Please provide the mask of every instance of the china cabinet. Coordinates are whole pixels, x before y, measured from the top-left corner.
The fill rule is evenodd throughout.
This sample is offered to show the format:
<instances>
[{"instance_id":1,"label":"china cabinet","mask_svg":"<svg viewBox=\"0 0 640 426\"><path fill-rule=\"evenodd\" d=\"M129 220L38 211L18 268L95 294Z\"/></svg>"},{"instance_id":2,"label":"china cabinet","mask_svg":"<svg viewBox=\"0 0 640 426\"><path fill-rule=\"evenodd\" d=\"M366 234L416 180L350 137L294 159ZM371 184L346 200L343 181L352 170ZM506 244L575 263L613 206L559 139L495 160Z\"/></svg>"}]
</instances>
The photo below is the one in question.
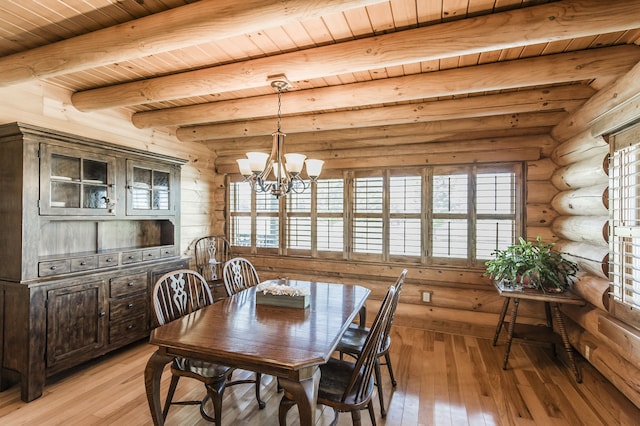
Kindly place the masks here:
<instances>
[{"instance_id":1,"label":"china cabinet","mask_svg":"<svg viewBox=\"0 0 640 426\"><path fill-rule=\"evenodd\" d=\"M41 395L47 377L147 336L151 328L150 290L158 274L188 266L188 258L181 257L178 249L180 224L180 168L184 160L50 130L22 123L0 124L0 217L3 223L0 238L0 332L0 390L20 382L22 400L31 401Z\"/></svg>"}]
</instances>

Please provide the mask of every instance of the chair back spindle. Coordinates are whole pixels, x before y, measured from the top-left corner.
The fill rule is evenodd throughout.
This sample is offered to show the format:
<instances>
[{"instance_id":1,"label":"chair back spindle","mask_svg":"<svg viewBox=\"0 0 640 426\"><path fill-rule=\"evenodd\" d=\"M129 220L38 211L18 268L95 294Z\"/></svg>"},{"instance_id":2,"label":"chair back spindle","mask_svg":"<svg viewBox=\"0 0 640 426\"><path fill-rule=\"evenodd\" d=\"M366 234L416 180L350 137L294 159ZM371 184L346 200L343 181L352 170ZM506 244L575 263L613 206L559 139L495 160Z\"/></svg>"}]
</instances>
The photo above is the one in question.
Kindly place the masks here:
<instances>
[{"instance_id":1,"label":"chair back spindle","mask_svg":"<svg viewBox=\"0 0 640 426\"><path fill-rule=\"evenodd\" d=\"M260 281L257 272L251 262L244 258L237 257L226 262L223 273L226 290L228 295L230 296L237 293L242 290L255 286L260 283Z\"/></svg>"},{"instance_id":2,"label":"chair back spindle","mask_svg":"<svg viewBox=\"0 0 640 426\"><path fill-rule=\"evenodd\" d=\"M194 246L194 252L197 271L208 281L216 281L222 279L224 265L232 256L229 242L222 236L206 236L197 240Z\"/></svg>"},{"instance_id":3,"label":"chair back spindle","mask_svg":"<svg viewBox=\"0 0 640 426\"><path fill-rule=\"evenodd\" d=\"M157 280L153 290L153 306L155 315L159 325L167 323L204 307L213 303L213 298L210 289L203 276L194 271L186 269L182 269L166 273Z\"/></svg>"}]
</instances>

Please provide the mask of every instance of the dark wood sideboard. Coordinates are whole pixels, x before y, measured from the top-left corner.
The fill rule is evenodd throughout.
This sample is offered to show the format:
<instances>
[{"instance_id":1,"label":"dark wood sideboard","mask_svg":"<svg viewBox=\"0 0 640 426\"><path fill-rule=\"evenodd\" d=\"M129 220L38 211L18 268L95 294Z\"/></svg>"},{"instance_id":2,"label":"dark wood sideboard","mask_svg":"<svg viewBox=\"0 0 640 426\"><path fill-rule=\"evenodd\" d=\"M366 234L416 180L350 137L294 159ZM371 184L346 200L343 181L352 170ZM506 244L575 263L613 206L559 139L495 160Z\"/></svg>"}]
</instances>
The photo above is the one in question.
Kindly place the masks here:
<instances>
[{"instance_id":1,"label":"dark wood sideboard","mask_svg":"<svg viewBox=\"0 0 640 426\"><path fill-rule=\"evenodd\" d=\"M168 271L188 266L189 259L180 256L180 170L184 160L19 123L12 123L0 126L0 391L20 382L22 400L28 402L41 396L47 377L148 336L151 328L150 292L156 278Z\"/></svg>"}]
</instances>

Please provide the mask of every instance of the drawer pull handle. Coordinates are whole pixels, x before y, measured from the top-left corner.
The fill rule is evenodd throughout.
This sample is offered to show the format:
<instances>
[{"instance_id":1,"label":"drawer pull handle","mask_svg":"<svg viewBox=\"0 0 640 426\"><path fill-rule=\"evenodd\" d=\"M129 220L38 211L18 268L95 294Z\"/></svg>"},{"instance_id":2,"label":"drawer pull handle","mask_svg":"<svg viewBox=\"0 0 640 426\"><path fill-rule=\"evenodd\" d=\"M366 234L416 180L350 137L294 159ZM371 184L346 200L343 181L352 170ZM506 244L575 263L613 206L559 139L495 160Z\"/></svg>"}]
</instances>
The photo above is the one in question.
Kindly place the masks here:
<instances>
[{"instance_id":1,"label":"drawer pull handle","mask_svg":"<svg viewBox=\"0 0 640 426\"><path fill-rule=\"evenodd\" d=\"M129 259L134 259L134 256L133 255L129 255L128 258Z\"/></svg>"},{"instance_id":2,"label":"drawer pull handle","mask_svg":"<svg viewBox=\"0 0 640 426\"><path fill-rule=\"evenodd\" d=\"M112 262L113 260L113 258L109 257L111 258L107 258L106 261L107 262Z\"/></svg>"},{"instance_id":3,"label":"drawer pull handle","mask_svg":"<svg viewBox=\"0 0 640 426\"><path fill-rule=\"evenodd\" d=\"M154 255L152 253L148 253L147 256L151 256L150 257Z\"/></svg>"},{"instance_id":4,"label":"drawer pull handle","mask_svg":"<svg viewBox=\"0 0 640 426\"><path fill-rule=\"evenodd\" d=\"M50 267L50 270L55 271L57 268L58 267L54 265Z\"/></svg>"},{"instance_id":5,"label":"drawer pull handle","mask_svg":"<svg viewBox=\"0 0 640 426\"><path fill-rule=\"evenodd\" d=\"M130 287L134 286L134 282L129 282L128 281L127 286Z\"/></svg>"},{"instance_id":6,"label":"drawer pull handle","mask_svg":"<svg viewBox=\"0 0 640 426\"><path fill-rule=\"evenodd\" d=\"M133 328L133 324L132 326L131 324L127 326L127 329L130 330Z\"/></svg>"},{"instance_id":7,"label":"drawer pull handle","mask_svg":"<svg viewBox=\"0 0 640 426\"><path fill-rule=\"evenodd\" d=\"M102 311L99 313L99 317L103 317L107 314L103 311Z\"/></svg>"},{"instance_id":8,"label":"drawer pull handle","mask_svg":"<svg viewBox=\"0 0 640 426\"><path fill-rule=\"evenodd\" d=\"M86 262L85 261L81 261L83 262L80 262L81 267L82 266L86 266Z\"/></svg>"},{"instance_id":9,"label":"drawer pull handle","mask_svg":"<svg viewBox=\"0 0 640 426\"><path fill-rule=\"evenodd\" d=\"M134 305L133 303L129 303L127 306L127 308L131 309L131 307L132 309Z\"/></svg>"}]
</instances>

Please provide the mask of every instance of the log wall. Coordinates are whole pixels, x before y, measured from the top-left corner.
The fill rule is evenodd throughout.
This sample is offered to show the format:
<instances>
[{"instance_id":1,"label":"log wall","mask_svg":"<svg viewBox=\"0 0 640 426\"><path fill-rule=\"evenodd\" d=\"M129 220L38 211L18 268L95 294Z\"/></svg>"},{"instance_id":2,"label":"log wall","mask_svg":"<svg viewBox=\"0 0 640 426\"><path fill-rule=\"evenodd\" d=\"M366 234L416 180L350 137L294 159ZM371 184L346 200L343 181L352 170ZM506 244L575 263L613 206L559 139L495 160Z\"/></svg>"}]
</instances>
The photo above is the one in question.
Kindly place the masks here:
<instances>
[{"instance_id":1,"label":"log wall","mask_svg":"<svg viewBox=\"0 0 640 426\"><path fill-rule=\"evenodd\" d=\"M605 141L606 132L617 131L640 119L640 109L636 108L633 115L626 106L638 101L640 90L640 64L638 64L629 73L598 92L580 109L555 127L551 133L559 144L551 156L558 166L550 179L559 192L550 203L559 215L553 220L552 229L560 237L556 248L565 253L581 267L579 278L573 289L589 303L583 307L563 307L563 311L568 318L567 328L572 345L597 369L637 406L640 407L640 324L629 318L629 323L614 317L611 313L608 278L608 155L609 149Z\"/></svg>"},{"instance_id":2,"label":"log wall","mask_svg":"<svg viewBox=\"0 0 640 426\"><path fill-rule=\"evenodd\" d=\"M0 88L1 99L16 101L0 102L0 123L23 122L125 146L174 156L189 160L182 168L181 195L181 231L180 252L185 255L190 255L192 242L198 237L212 232L212 222L211 209L215 204L211 188L214 184L215 177L213 171L215 156L209 149L198 143L177 143L173 135L148 129L143 131L131 125L130 114L125 112L81 113L71 106L70 92L42 83L30 83Z\"/></svg>"}]
</instances>

